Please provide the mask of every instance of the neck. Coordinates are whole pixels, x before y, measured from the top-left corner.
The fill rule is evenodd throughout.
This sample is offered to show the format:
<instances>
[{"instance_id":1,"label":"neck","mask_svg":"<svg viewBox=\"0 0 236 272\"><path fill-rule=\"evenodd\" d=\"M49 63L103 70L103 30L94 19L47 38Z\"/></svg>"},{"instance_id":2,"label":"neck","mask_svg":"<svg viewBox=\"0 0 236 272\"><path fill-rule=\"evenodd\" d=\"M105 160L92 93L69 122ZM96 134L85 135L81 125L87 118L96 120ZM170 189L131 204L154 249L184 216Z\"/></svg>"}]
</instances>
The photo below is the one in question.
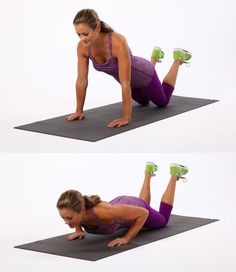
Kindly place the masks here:
<instances>
[{"instance_id":1,"label":"neck","mask_svg":"<svg viewBox=\"0 0 236 272\"><path fill-rule=\"evenodd\" d=\"M97 39L91 44L91 47L97 49L103 48L105 43L107 42L106 39L106 34L108 33L99 32Z\"/></svg>"},{"instance_id":2,"label":"neck","mask_svg":"<svg viewBox=\"0 0 236 272\"><path fill-rule=\"evenodd\" d=\"M86 225L86 224L90 219L90 215L86 209L85 210L83 215L82 222L81 223Z\"/></svg>"}]
</instances>

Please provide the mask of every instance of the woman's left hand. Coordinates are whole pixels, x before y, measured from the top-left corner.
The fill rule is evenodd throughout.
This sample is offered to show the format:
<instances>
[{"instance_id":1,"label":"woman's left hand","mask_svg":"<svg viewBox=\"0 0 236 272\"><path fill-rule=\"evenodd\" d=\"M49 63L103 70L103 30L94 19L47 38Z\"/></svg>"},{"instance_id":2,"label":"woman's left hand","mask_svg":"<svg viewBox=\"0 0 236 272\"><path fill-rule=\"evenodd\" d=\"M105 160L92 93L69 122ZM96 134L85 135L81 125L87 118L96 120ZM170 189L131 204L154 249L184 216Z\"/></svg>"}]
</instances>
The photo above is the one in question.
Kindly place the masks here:
<instances>
[{"instance_id":1,"label":"woman's left hand","mask_svg":"<svg viewBox=\"0 0 236 272\"><path fill-rule=\"evenodd\" d=\"M123 117L116 119L111 122L106 126L110 127L108 128L119 127L129 124L130 119L128 118Z\"/></svg>"},{"instance_id":2,"label":"woman's left hand","mask_svg":"<svg viewBox=\"0 0 236 272\"><path fill-rule=\"evenodd\" d=\"M124 245L128 243L129 241L124 237L120 237L122 238L117 238L114 240L108 243L108 247L112 247Z\"/></svg>"}]
</instances>

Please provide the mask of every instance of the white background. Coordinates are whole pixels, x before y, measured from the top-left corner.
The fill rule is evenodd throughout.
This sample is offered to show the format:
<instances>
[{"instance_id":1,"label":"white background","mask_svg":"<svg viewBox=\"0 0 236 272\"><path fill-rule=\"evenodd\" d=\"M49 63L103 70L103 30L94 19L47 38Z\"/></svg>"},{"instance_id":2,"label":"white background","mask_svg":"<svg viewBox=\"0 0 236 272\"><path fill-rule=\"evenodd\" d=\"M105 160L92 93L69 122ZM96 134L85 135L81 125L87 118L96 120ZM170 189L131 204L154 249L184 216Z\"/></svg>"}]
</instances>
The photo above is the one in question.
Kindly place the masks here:
<instances>
[{"instance_id":1,"label":"white background","mask_svg":"<svg viewBox=\"0 0 236 272\"><path fill-rule=\"evenodd\" d=\"M236 203L235 190L235 168L236 154L206 154L189 153L167 154L139 153L137 154L5 154L0 155L1 171L1 182L5 183L1 191L0 205L1 209L0 240L0 256L1 270L6 272L19 271L97 271L118 271L128 268L137 271L156 269L163 271L230 271L235 271L235 229L236 225L235 208ZM181 215L221 219L220 221L174 236L95 262L91 262L28 251L13 248L13 246L72 232L59 216L55 206L58 198L62 192L68 189L76 189L85 194L99 194L103 200L109 201L116 196L124 194L138 196L143 180L144 167L147 160L155 161L159 167L157 176L152 179L152 206L158 209L160 198L169 180L169 163L176 162L188 165L190 170L187 183L177 182L176 195L173 213Z\"/></svg>"},{"instance_id":2,"label":"white background","mask_svg":"<svg viewBox=\"0 0 236 272\"><path fill-rule=\"evenodd\" d=\"M235 75L236 21L234 0L221 1L217 0L175 1L122 1L67 1L63 0L51 1L10 0L6 1L1 0L0 15L1 40L0 63L0 90L2 99L0 101L1 137L0 150L6 152L124 152L147 152L151 151L172 152L198 151L203 152L229 152L236 151L236 145L232 144L236 136L235 121L235 86L236 82ZM126 37L133 54L149 59L153 46L160 45L165 52L165 60L156 68L161 80L172 64L172 49L180 46L193 52L191 68L181 67L176 87L175 94L196 97L220 99L220 102L140 128L94 143L16 130L12 127L71 113L75 110L76 50L78 37L75 33L72 22L77 11L87 7L95 8L101 18ZM89 84L85 109L120 101L121 93L119 84L111 77L103 73L96 72L90 64ZM127 143L132 141L133 145Z\"/></svg>"}]
</instances>

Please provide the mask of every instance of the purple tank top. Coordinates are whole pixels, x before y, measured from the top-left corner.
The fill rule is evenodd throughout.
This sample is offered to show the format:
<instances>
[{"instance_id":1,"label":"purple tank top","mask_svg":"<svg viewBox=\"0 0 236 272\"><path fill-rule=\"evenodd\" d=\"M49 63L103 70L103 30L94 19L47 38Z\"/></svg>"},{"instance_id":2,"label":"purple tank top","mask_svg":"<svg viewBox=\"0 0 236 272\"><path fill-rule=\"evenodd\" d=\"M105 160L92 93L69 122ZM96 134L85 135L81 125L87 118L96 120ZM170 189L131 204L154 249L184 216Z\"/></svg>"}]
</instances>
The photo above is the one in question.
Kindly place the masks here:
<instances>
[{"instance_id":1,"label":"purple tank top","mask_svg":"<svg viewBox=\"0 0 236 272\"><path fill-rule=\"evenodd\" d=\"M111 224L102 224L96 216L93 210L93 208L92 208L88 210L94 219L96 223L97 227L95 228L89 228L84 225L81 226L86 230L84 231L94 234L111 234L118 230L119 229L124 228L128 228L132 225L133 221L134 220L127 221L121 220L117 220ZM119 196L109 202L109 204L114 205L122 205L122 204L135 206L139 207L146 208L146 206L145 202L141 199L136 197L130 196Z\"/></svg>"},{"instance_id":2,"label":"purple tank top","mask_svg":"<svg viewBox=\"0 0 236 272\"><path fill-rule=\"evenodd\" d=\"M151 63L147 60L143 58L135 56L133 56L131 50L129 49L131 61L131 88L140 88L148 86L151 81L152 77L154 73L154 68ZM88 50L89 56L89 57L92 61L94 68L99 71L104 72L112 76L119 82L120 82L119 78L118 67L118 60L112 56L112 32L108 32L109 52L109 58L104 64L100 64L95 61L92 55L90 46Z\"/></svg>"}]
</instances>

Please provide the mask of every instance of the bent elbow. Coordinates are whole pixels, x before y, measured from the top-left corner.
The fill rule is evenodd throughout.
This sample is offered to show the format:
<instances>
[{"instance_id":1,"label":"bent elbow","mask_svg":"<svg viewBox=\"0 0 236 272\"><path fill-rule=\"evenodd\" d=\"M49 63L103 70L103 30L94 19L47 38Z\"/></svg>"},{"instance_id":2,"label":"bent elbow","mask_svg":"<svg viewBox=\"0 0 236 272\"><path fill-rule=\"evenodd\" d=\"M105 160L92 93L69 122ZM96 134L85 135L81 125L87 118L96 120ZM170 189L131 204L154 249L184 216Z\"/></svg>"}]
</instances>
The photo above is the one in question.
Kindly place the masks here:
<instances>
[{"instance_id":1,"label":"bent elbow","mask_svg":"<svg viewBox=\"0 0 236 272\"><path fill-rule=\"evenodd\" d=\"M131 85L130 81L122 81L120 82L122 89L126 89L131 87Z\"/></svg>"},{"instance_id":2,"label":"bent elbow","mask_svg":"<svg viewBox=\"0 0 236 272\"><path fill-rule=\"evenodd\" d=\"M76 87L81 88L87 88L88 84L88 80L85 80L77 79L76 83Z\"/></svg>"},{"instance_id":3,"label":"bent elbow","mask_svg":"<svg viewBox=\"0 0 236 272\"><path fill-rule=\"evenodd\" d=\"M147 210L146 210L145 211L146 219L149 215L149 211Z\"/></svg>"}]
</instances>

